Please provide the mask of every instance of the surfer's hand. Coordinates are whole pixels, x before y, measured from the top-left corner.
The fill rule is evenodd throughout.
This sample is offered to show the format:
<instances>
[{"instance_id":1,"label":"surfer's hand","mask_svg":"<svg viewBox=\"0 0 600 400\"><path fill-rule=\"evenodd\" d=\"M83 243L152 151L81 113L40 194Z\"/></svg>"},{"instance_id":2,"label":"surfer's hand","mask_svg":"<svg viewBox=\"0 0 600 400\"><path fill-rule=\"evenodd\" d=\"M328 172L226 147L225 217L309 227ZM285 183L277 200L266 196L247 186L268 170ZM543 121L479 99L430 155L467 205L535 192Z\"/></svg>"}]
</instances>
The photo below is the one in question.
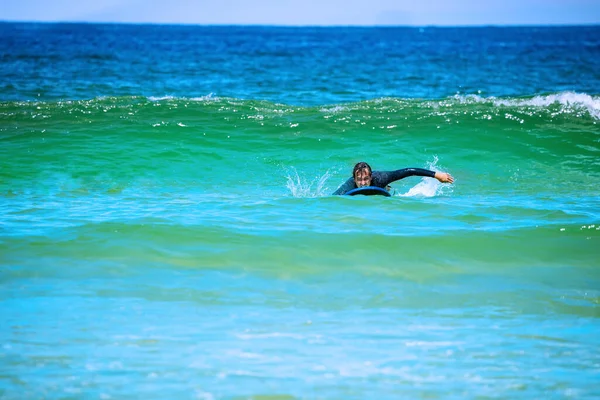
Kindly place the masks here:
<instances>
[{"instance_id":1,"label":"surfer's hand","mask_svg":"<svg viewBox=\"0 0 600 400\"><path fill-rule=\"evenodd\" d=\"M435 172L435 176L434 177L439 181L443 183L452 183L454 182L454 178L448 173L440 172Z\"/></svg>"}]
</instances>

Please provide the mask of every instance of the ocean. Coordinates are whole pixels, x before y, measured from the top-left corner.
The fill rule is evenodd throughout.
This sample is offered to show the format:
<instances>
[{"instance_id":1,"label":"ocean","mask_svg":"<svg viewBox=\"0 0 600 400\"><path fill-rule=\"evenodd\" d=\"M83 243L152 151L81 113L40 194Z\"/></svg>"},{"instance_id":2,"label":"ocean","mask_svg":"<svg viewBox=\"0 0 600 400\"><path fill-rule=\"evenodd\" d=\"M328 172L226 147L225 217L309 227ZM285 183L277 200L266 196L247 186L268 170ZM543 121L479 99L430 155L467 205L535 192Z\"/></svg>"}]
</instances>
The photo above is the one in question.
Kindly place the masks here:
<instances>
[{"instance_id":1,"label":"ocean","mask_svg":"<svg viewBox=\"0 0 600 400\"><path fill-rule=\"evenodd\" d=\"M417 399L511 399L600 399L600 26L562 27L484 27L470 28L210 26L4 23L0 24L0 399ZM455 184L442 184L433 178L411 177L392 183L393 196L331 196L361 160L379 171L415 167L452 173Z\"/></svg>"}]
</instances>

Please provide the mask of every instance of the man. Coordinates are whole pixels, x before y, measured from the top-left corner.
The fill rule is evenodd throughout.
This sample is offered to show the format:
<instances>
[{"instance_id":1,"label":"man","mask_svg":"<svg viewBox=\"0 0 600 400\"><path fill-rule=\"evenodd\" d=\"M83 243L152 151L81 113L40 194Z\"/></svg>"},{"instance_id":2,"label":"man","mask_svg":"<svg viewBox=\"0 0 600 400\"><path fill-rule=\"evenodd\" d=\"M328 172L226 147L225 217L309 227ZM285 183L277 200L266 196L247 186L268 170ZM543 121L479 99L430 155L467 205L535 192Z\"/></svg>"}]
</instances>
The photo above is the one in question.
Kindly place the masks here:
<instances>
[{"instance_id":1,"label":"man","mask_svg":"<svg viewBox=\"0 0 600 400\"><path fill-rule=\"evenodd\" d=\"M389 183L411 176L425 176L434 178L443 183L453 183L454 179L450 174L442 172L436 172L419 168L406 168L393 171L372 171L371 167L365 162L359 162L354 166L353 173L353 177L349 179L332 194L335 195L342 195L355 188L369 186L374 186L382 188L386 188Z\"/></svg>"}]
</instances>

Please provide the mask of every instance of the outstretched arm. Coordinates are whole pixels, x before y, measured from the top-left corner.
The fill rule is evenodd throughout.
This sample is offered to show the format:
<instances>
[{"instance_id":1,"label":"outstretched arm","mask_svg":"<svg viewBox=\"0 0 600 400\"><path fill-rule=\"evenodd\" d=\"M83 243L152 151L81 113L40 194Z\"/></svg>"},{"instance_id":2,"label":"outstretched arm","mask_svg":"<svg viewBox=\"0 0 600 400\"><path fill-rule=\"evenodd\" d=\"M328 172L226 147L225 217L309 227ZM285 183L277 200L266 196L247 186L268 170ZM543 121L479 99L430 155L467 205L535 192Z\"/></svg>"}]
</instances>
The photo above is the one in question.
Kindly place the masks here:
<instances>
[{"instance_id":1,"label":"outstretched arm","mask_svg":"<svg viewBox=\"0 0 600 400\"><path fill-rule=\"evenodd\" d=\"M405 168L393 171L377 171L373 172L373 180L375 186L384 187L393 182L410 176L423 176L435 178L441 182L448 183L453 183L453 178L449 173L437 172L420 168Z\"/></svg>"}]
</instances>

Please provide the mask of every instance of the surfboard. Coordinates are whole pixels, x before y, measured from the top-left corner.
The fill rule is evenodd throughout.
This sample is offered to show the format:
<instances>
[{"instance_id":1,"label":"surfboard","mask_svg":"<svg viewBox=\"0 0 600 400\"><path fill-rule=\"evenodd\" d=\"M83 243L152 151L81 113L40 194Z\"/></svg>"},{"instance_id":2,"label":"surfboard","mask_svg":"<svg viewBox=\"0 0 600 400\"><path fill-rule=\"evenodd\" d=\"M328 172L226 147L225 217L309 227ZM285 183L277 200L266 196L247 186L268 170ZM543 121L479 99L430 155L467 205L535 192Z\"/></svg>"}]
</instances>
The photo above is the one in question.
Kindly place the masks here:
<instances>
[{"instance_id":1,"label":"surfboard","mask_svg":"<svg viewBox=\"0 0 600 400\"><path fill-rule=\"evenodd\" d=\"M386 190L382 188L373 186L365 186L367 187L356 188L349 191L344 194L347 195L352 196L359 195L379 195L388 197L392 195Z\"/></svg>"}]
</instances>

